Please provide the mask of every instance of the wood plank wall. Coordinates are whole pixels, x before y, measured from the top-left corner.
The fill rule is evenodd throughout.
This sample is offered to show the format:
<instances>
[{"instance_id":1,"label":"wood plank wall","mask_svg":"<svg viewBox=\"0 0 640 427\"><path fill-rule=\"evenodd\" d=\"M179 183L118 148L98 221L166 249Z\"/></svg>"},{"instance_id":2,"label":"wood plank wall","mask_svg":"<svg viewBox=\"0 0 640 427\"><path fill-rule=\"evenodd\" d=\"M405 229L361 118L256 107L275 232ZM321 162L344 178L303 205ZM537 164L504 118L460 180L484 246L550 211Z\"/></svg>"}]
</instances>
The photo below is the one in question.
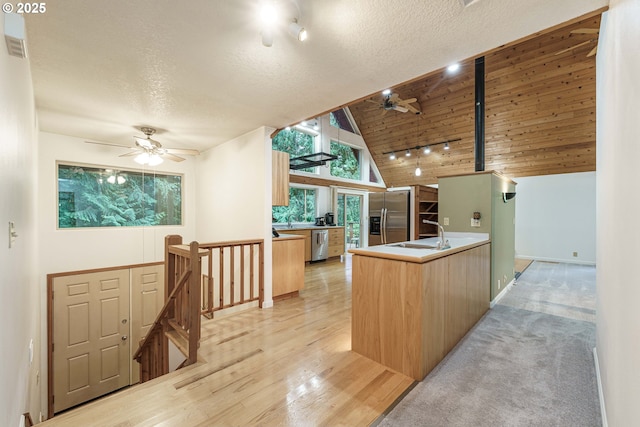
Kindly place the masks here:
<instances>
[{"instance_id":1,"label":"wood plank wall","mask_svg":"<svg viewBox=\"0 0 640 427\"><path fill-rule=\"evenodd\" d=\"M585 56L597 44L597 34L575 34L570 31L581 28L600 28L600 14L488 53L485 58L486 170L496 170L510 177L531 176L595 170L595 56ZM461 70L455 75L449 75L442 69L417 80L391 88L403 99L414 97L419 101L412 106L420 107L422 115L383 110L371 102L361 101L348 106L388 187L437 183L437 177L474 172L474 58L462 62ZM452 142L450 151L444 151L442 145L436 146L428 156L411 149L412 157L404 157L405 149L460 137L458 142ZM558 55L556 53L583 42L589 43ZM418 162L423 173L419 178L413 175ZM397 159L392 161L384 152L395 151ZM382 97L375 95L369 99L379 101Z\"/></svg>"}]
</instances>

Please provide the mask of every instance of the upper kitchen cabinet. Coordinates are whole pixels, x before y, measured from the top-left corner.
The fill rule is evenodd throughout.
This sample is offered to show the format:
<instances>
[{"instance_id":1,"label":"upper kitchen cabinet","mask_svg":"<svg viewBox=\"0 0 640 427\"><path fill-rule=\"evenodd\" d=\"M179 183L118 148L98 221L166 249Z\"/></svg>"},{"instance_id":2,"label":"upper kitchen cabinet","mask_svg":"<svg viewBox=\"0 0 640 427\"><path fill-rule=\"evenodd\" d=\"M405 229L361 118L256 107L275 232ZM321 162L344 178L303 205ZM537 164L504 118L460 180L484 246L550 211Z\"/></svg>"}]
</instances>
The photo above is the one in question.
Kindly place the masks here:
<instances>
[{"instance_id":1,"label":"upper kitchen cabinet","mask_svg":"<svg viewBox=\"0 0 640 427\"><path fill-rule=\"evenodd\" d=\"M289 153L278 151L272 150L272 206L289 206Z\"/></svg>"},{"instance_id":2,"label":"upper kitchen cabinet","mask_svg":"<svg viewBox=\"0 0 640 427\"><path fill-rule=\"evenodd\" d=\"M438 222L444 227L445 231L464 232L472 232L489 233L491 240L491 301L515 278L514 266L515 254L515 191L516 183L504 175L491 171L438 178Z\"/></svg>"}]
</instances>

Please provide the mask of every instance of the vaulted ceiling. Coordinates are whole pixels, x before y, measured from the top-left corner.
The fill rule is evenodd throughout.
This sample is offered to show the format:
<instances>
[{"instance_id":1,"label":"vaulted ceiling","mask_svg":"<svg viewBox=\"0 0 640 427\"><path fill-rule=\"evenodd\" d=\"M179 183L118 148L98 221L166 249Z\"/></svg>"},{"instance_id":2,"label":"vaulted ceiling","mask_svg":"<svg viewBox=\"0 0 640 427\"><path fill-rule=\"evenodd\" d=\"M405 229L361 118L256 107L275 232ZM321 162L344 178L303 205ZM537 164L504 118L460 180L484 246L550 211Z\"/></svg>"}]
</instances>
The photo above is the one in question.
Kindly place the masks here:
<instances>
[{"instance_id":1,"label":"vaulted ceiling","mask_svg":"<svg viewBox=\"0 0 640 427\"><path fill-rule=\"evenodd\" d=\"M344 105L389 86L404 82L458 60L472 56L608 5L606 0L477 0L465 7L462 0L272 0L285 11L271 48L262 46L258 18L261 0L48 0L45 13L26 15L27 42L40 130L106 142L129 143L133 134L141 137L140 126L150 126L158 129L157 139L168 147L187 147L205 150L262 126L278 128ZM309 39L303 44L286 34L286 21L294 18L309 31Z\"/></svg>"},{"instance_id":2,"label":"vaulted ceiling","mask_svg":"<svg viewBox=\"0 0 640 427\"><path fill-rule=\"evenodd\" d=\"M588 171L595 171L595 56L587 56L597 44L597 33L585 33L584 29L599 30L600 14L555 28L488 52L485 56L485 170L496 170L513 177ZM401 99L418 98L412 105L422 111L422 115L383 109L371 101L380 102L381 97L379 93L348 106L388 187L437 183L437 177L475 172L474 144L475 134L475 62L473 58L463 62L457 74L449 74L443 69L391 88ZM461 139L450 144L450 151L443 150L443 145L433 146L430 155L412 148L452 139ZM417 177L414 172L419 163L423 175ZM387 153L394 151L398 159L391 160ZM406 149L411 149L411 157L405 157Z\"/></svg>"}]
</instances>

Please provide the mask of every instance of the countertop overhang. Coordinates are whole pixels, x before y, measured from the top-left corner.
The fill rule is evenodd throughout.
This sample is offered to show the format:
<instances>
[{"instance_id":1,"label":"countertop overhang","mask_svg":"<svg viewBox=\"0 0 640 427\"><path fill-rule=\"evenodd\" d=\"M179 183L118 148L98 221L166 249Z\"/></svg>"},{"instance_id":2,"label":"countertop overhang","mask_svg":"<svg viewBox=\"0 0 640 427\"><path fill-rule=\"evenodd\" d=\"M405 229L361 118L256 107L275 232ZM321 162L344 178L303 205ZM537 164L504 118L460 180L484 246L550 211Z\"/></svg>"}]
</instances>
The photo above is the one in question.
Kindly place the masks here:
<instances>
[{"instance_id":1,"label":"countertop overhang","mask_svg":"<svg viewBox=\"0 0 640 427\"><path fill-rule=\"evenodd\" d=\"M397 243L360 248L350 249L349 253L356 255L372 257L416 263L425 263L435 259L447 256L489 243L490 239L488 233L469 233L447 232L444 237L450 241L451 248L442 250L422 248L412 248L395 246ZM404 243L430 245L436 245L439 239L435 237L425 239L415 240L399 243Z\"/></svg>"}]
</instances>

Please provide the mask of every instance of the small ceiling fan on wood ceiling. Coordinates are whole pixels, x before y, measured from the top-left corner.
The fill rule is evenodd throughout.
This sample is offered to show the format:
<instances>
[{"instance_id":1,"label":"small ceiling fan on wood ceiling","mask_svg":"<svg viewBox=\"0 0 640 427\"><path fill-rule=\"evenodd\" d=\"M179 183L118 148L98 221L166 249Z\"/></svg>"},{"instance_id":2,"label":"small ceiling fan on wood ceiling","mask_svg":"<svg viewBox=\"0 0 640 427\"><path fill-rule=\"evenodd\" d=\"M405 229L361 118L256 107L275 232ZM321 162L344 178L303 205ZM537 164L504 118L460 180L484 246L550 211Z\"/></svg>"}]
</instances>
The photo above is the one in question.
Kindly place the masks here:
<instances>
[{"instance_id":1,"label":"small ceiling fan on wood ceiling","mask_svg":"<svg viewBox=\"0 0 640 427\"><path fill-rule=\"evenodd\" d=\"M421 114L421 111L410 104L417 102L417 98L401 99L397 93L393 93L389 90L382 91L382 102L370 99L366 99L367 102L377 104L382 110L383 116L388 111L393 110L404 113L411 111L413 113L417 115Z\"/></svg>"},{"instance_id":2,"label":"small ceiling fan on wood ceiling","mask_svg":"<svg viewBox=\"0 0 640 427\"><path fill-rule=\"evenodd\" d=\"M594 56L597 52L597 45L599 29L593 28L581 28L570 31L571 34L578 34L585 35L583 34L595 35L595 37L577 44L565 49L558 51L553 55L559 55L573 50L578 48L592 43L596 43L596 45L588 52L586 56L589 57Z\"/></svg>"},{"instance_id":3,"label":"small ceiling fan on wood ceiling","mask_svg":"<svg viewBox=\"0 0 640 427\"><path fill-rule=\"evenodd\" d=\"M136 156L135 161L141 164L147 164L153 166L160 164L164 158L177 162L181 162L186 159L177 155L200 155L199 150L190 149L164 148L160 142L150 138L156 133L156 129L149 127L141 127L140 130L145 134L146 138L134 136L134 146L130 146L122 144L109 143L89 141L84 141L87 143L127 148L132 151L121 155L118 157L125 157Z\"/></svg>"}]
</instances>

